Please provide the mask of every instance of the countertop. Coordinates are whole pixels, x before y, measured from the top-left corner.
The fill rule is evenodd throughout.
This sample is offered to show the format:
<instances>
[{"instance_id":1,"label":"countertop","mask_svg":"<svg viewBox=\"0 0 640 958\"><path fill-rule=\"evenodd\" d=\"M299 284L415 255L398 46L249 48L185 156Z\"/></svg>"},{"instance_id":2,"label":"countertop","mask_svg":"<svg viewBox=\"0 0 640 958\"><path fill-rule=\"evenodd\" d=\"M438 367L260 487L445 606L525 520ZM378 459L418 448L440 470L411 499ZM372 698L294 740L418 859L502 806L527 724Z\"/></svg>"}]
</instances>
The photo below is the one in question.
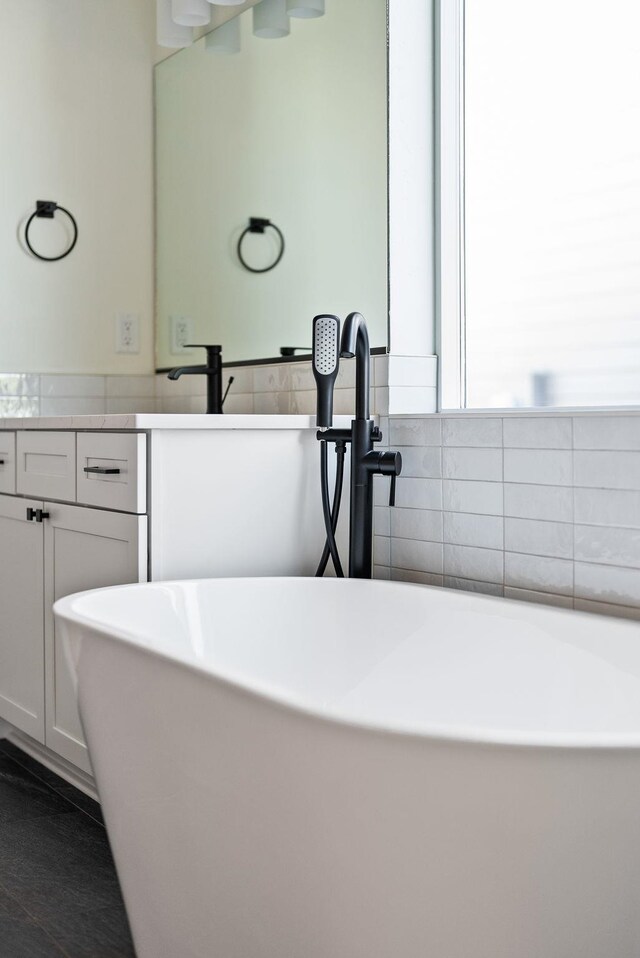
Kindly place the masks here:
<instances>
[{"instance_id":1,"label":"countertop","mask_svg":"<svg viewBox=\"0 0 640 958\"><path fill-rule=\"evenodd\" d=\"M101 415L7 418L0 418L0 430L148 430L159 429L164 430L259 429L316 429L315 416L301 415L215 415L193 414L109 414ZM351 416L337 416L334 421L337 427L350 426Z\"/></svg>"}]
</instances>

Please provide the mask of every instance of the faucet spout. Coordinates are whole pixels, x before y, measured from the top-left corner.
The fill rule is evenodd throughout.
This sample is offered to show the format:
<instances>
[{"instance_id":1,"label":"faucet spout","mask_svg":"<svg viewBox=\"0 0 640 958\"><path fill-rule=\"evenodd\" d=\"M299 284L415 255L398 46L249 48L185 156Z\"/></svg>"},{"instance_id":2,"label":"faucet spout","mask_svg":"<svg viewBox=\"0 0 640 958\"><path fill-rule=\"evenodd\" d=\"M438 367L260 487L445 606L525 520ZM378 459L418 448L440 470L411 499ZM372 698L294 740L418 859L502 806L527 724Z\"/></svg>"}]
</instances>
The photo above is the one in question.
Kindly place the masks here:
<instances>
[{"instance_id":1,"label":"faucet spout","mask_svg":"<svg viewBox=\"0 0 640 958\"><path fill-rule=\"evenodd\" d=\"M352 312L346 318L343 326L341 342L341 358L356 358L356 420L369 420L370 372L370 349L368 332L364 318L359 312Z\"/></svg>"},{"instance_id":2,"label":"faucet spout","mask_svg":"<svg viewBox=\"0 0 640 958\"><path fill-rule=\"evenodd\" d=\"M181 375L207 374L209 371L208 367L204 365L199 365L195 366L175 367L168 374L168 378L171 380L177 380Z\"/></svg>"}]
</instances>

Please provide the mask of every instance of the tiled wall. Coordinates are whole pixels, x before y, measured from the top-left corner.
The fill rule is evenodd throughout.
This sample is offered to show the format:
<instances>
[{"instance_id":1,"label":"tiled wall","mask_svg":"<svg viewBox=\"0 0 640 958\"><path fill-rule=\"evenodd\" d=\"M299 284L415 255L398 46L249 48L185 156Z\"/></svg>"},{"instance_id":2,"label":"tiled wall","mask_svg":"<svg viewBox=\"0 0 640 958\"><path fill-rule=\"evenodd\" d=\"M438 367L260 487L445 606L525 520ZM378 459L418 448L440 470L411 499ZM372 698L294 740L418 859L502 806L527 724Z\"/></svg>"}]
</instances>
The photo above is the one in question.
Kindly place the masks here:
<instances>
[{"instance_id":1,"label":"tiled wall","mask_svg":"<svg viewBox=\"0 0 640 958\"><path fill-rule=\"evenodd\" d=\"M524 415L439 415L420 418L392 418L383 422L391 446L403 452L403 475L398 481L395 509L387 507L388 482L376 481L375 576L440 585L583 610L640 618L640 414L600 414L554 415L533 413Z\"/></svg>"},{"instance_id":2,"label":"tiled wall","mask_svg":"<svg viewBox=\"0 0 640 958\"><path fill-rule=\"evenodd\" d=\"M14 374L0 373L0 417L76 415L133 412L158 412L158 402L156 398L156 384L154 376L101 376Z\"/></svg>"}]
</instances>

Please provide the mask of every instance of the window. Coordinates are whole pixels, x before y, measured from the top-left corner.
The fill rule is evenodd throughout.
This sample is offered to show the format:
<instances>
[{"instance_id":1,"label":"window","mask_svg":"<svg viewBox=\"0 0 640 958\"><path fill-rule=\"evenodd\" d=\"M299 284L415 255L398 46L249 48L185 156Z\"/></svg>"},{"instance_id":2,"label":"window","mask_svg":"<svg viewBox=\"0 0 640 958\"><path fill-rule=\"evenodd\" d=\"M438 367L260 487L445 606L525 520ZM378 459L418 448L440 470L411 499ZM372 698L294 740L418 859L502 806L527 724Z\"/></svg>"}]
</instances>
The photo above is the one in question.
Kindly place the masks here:
<instances>
[{"instance_id":1,"label":"window","mask_svg":"<svg viewBox=\"0 0 640 958\"><path fill-rule=\"evenodd\" d=\"M640 404L640 7L635 0L536 0L441 0L441 285L444 406L495 407L611 405Z\"/></svg>"}]
</instances>

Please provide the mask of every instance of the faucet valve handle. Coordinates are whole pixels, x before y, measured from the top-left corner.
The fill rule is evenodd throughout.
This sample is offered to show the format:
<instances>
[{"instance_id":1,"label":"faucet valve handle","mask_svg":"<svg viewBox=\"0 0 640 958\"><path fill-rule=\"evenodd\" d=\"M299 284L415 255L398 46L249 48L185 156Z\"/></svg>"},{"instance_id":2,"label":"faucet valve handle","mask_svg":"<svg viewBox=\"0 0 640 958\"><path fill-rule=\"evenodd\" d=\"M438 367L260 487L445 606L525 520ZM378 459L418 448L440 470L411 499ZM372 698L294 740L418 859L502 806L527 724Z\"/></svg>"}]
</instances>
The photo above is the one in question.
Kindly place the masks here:
<instances>
[{"instance_id":1,"label":"faucet valve handle","mask_svg":"<svg viewBox=\"0 0 640 958\"><path fill-rule=\"evenodd\" d=\"M381 442L383 437L380 429L378 426L374 426L371 431L371 439L373 443Z\"/></svg>"},{"instance_id":2,"label":"faucet valve handle","mask_svg":"<svg viewBox=\"0 0 640 958\"><path fill-rule=\"evenodd\" d=\"M389 506L395 506L396 488L396 479L401 474L402 468L402 457L400 452L386 452L378 454L378 470L381 474L391 476L390 488Z\"/></svg>"},{"instance_id":3,"label":"faucet valve handle","mask_svg":"<svg viewBox=\"0 0 640 958\"><path fill-rule=\"evenodd\" d=\"M396 484L397 478L396 474L392 474L390 482L389 505L391 507L395 507L396 493Z\"/></svg>"}]
</instances>

